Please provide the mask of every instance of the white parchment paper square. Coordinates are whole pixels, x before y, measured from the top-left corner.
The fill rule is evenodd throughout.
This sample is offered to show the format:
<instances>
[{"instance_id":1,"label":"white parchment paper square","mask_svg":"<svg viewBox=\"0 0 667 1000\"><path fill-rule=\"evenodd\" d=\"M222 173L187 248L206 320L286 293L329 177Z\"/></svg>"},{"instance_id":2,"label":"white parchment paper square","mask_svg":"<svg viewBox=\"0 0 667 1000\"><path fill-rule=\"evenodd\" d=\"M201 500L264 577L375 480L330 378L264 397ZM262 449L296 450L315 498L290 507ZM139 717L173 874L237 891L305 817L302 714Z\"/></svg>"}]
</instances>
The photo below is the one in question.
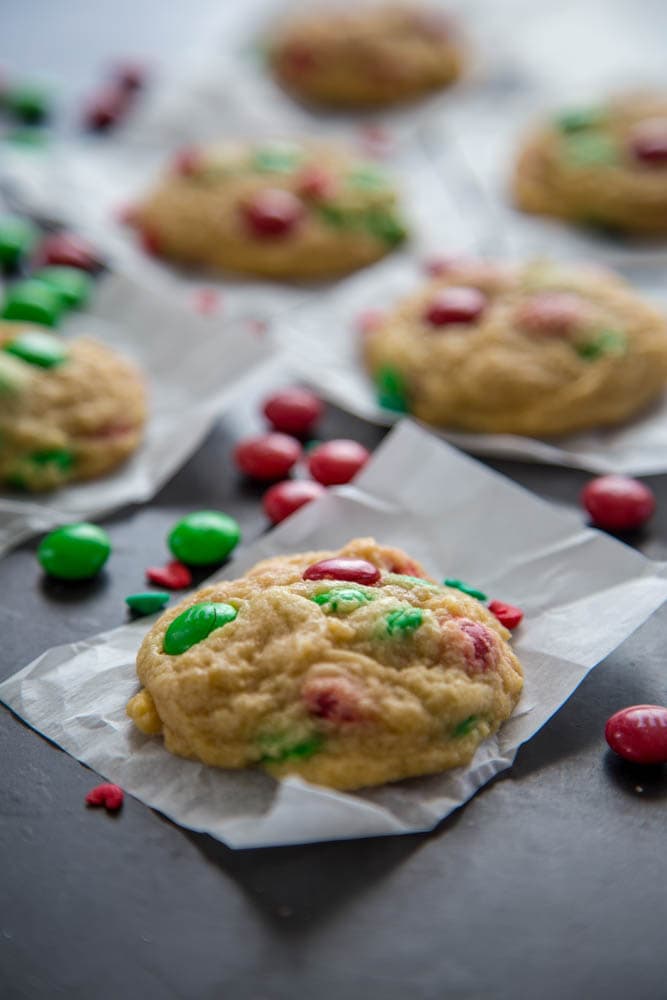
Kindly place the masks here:
<instances>
[{"instance_id":1,"label":"white parchment paper square","mask_svg":"<svg viewBox=\"0 0 667 1000\"><path fill-rule=\"evenodd\" d=\"M383 543L402 546L439 578L450 575L467 580L495 597L519 604L527 615L513 642L525 670L525 689L515 713L495 737L481 745L469 767L355 793L340 793L292 779L277 783L262 773L223 771L170 755L159 740L138 734L125 714L125 701L137 690L134 655L150 623L143 620L87 640L50 650L0 686L0 699L28 723L78 759L183 826L210 834L235 847L253 847L426 831L473 795L485 782L510 765L520 745L534 735L575 689L590 669L635 630L667 597L666 571L619 542L581 525L580 516L558 509L464 455L407 420L393 430L353 486L337 489L311 504L247 548L219 577L234 578L262 557L301 550L336 547L355 536L372 534Z\"/></svg>"}]
</instances>

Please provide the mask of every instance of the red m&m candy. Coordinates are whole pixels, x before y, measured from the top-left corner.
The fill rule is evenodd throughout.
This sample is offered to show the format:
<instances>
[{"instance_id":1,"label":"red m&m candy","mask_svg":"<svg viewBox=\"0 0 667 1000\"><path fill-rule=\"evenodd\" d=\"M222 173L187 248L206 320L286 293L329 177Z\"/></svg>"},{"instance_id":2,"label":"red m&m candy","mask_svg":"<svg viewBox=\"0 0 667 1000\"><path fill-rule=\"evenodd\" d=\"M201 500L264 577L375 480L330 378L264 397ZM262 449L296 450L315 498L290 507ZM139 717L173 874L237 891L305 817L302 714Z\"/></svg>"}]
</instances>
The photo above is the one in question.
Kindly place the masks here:
<instances>
[{"instance_id":1,"label":"red m&m candy","mask_svg":"<svg viewBox=\"0 0 667 1000\"><path fill-rule=\"evenodd\" d=\"M297 180L297 190L302 197L318 201L328 199L336 194L336 180L329 172L318 166L308 166L302 171Z\"/></svg>"},{"instance_id":2,"label":"red m&m candy","mask_svg":"<svg viewBox=\"0 0 667 1000\"><path fill-rule=\"evenodd\" d=\"M264 415L276 430L289 434L306 435L310 432L321 416L323 411L323 405L320 399L310 390L298 387L282 389L266 400L263 409Z\"/></svg>"},{"instance_id":3,"label":"red m&m candy","mask_svg":"<svg viewBox=\"0 0 667 1000\"><path fill-rule=\"evenodd\" d=\"M637 124L632 131L630 139L630 147L635 158L646 165L659 167L667 165L667 118L652 118Z\"/></svg>"},{"instance_id":4,"label":"red m&m candy","mask_svg":"<svg viewBox=\"0 0 667 1000\"><path fill-rule=\"evenodd\" d=\"M295 438L279 433L270 433L246 439L238 444L233 455L237 467L245 474L255 479L264 480L280 479L286 476L302 455L301 445Z\"/></svg>"},{"instance_id":5,"label":"red m&m candy","mask_svg":"<svg viewBox=\"0 0 667 1000\"><path fill-rule=\"evenodd\" d=\"M309 455L308 464L309 470L314 479L325 485L338 485L347 483L363 468L370 456L370 452L362 445L352 440L344 439L336 439L318 446Z\"/></svg>"},{"instance_id":6,"label":"red m&m candy","mask_svg":"<svg viewBox=\"0 0 667 1000\"><path fill-rule=\"evenodd\" d=\"M607 475L590 481L581 493L581 501L595 525L605 530L622 532L639 528L650 518L655 509L655 496L646 485L635 479L619 475Z\"/></svg>"},{"instance_id":7,"label":"red m&m candy","mask_svg":"<svg viewBox=\"0 0 667 1000\"><path fill-rule=\"evenodd\" d=\"M524 618L523 611L517 607L498 600L493 600L489 603L488 607L492 614L508 629L512 629L518 626Z\"/></svg>"},{"instance_id":8,"label":"red m&m candy","mask_svg":"<svg viewBox=\"0 0 667 1000\"><path fill-rule=\"evenodd\" d=\"M636 705L621 710L610 717L605 726L605 737L611 749L626 760L641 764L667 764L667 707L652 705Z\"/></svg>"},{"instance_id":9,"label":"red m&m candy","mask_svg":"<svg viewBox=\"0 0 667 1000\"><path fill-rule=\"evenodd\" d=\"M381 572L374 564L362 559L340 557L323 560L310 566L303 572L303 579L308 580L335 579L358 583L364 585L372 585L378 582L381 576Z\"/></svg>"},{"instance_id":10,"label":"red m&m candy","mask_svg":"<svg viewBox=\"0 0 667 1000\"><path fill-rule=\"evenodd\" d=\"M91 98L84 112L84 126L95 131L103 131L115 126L125 115L129 108L129 96L127 91L120 86L112 85L101 90Z\"/></svg>"},{"instance_id":11,"label":"red m&m candy","mask_svg":"<svg viewBox=\"0 0 667 1000\"><path fill-rule=\"evenodd\" d=\"M37 253L37 263L43 264L78 268L82 270L91 271L97 270L102 264L95 248L89 241L73 233L62 232L47 236L42 240Z\"/></svg>"},{"instance_id":12,"label":"red m&m candy","mask_svg":"<svg viewBox=\"0 0 667 1000\"><path fill-rule=\"evenodd\" d=\"M572 293L555 291L548 291L533 295L520 306L516 315L516 321L519 327L527 332L550 336L566 336L575 331L585 318L588 310L586 305L580 297Z\"/></svg>"},{"instance_id":13,"label":"red m&m candy","mask_svg":"<svg viewBox=\"0 0 667 1000\"><path fill-rule=\"evenodd\" d=\"M486 296L476 288L463 286L445 288L438 292L429 303L424 313L424 319L433 326L443 326L453 324L464 324L473 323L482 315L487 303Z\"/></svg>"},{"instance_id":14,"label":"red m&m candy","mask_svg":"<svg viewBox=\"0 0 667 1000\"><path fill-rule=\"evenodd\" d=\"M289 516L302 506L325 493L325 487L316 482L295 479L277 483L270 488L264 496L262 503L266 515L273 524L277 524Z\"/></svg>"},{"instance_id":15,"label":"red m&m candy","mask_svg":"<svg viewBox=\"0 0 667 1000\"><path fill-rule=\"evenodd\" d=\"M259 237L278 238L290 235L300 222L304 214L304 206L300 199L289 191L275 188L262 190L256 193L247 201L242 206L243 215L248 227L254 235Z\"/></svg>"}]
</instances>

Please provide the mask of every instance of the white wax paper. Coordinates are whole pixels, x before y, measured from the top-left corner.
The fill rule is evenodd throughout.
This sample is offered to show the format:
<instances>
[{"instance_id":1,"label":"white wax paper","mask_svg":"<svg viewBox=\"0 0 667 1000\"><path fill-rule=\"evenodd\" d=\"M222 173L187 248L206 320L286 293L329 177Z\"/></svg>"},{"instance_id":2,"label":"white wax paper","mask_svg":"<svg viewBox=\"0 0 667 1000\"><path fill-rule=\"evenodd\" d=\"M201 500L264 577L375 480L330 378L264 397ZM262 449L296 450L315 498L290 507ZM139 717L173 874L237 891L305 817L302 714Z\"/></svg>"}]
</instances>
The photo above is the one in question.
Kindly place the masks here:
<instances>
[{"instance_id":1,"label":"white wax paper","mask_svg":"<svg viewBox=\"0 0 667 1000\"><path fill-rule=\"evenodd\" d=\"M94 336L133 359L143 371L147 383L149 414L143 443L128 461L108 475L92 481L70 485L52 493L29 495L0 493L0 554L30 535L72 521L101 516L128 503L145 501L151 498L197 448L219 414L243 386L243 377L272 357L265 341L242 323L230 323L204 318L174 302L165 302L126 277L114 275L101 278L89 312L71 317L64 326L64 336L83 334Z\"/></svg>"},{"instance_id":2,"label":"white wax paper","mask_svg":"<svg viewBox=\"0 0 667 1000\"><path fill-rule=\"evenodd\" d=\"M469 767L354 793L335 792L292 778L279 783L260 772L224 771L172 756L158 739L140 735L125 714L125 702L138 688L133 664L136 650L152 621L143 620L86 640L50 650L0 686L0 698L29 724L84 763L181 825L209 834L234 847L255 847L415 832L430 829L474 794L482 785L511 764L520 745L537 732L575 689L591 668L638 628L667 598L667 571L621 543L581 524L581 516L560 510L448 446L408 420L393 430L354 485L331 491L246 548L219 577L234 578L264 556L338 546L355 536L374 535L381 543L402 546L436 577L455 576L481 588L492 597L518 604L526 613L513 643L525 671L525 689L515 713L496 736L481 745Z\"/></svg>"}]
</instances>

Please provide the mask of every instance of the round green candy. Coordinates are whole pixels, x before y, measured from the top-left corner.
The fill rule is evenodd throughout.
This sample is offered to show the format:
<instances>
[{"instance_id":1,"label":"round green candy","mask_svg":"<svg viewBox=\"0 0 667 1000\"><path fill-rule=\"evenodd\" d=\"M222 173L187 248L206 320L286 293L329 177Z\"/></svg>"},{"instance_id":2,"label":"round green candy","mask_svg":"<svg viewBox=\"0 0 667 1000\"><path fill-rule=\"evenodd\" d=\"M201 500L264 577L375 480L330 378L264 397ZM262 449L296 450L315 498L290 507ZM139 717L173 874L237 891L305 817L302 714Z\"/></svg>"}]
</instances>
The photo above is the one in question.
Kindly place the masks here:
<instances>
[{"instance_id":1,"label":"round green candy","mask_svg":"<svg viewBox=\"0 0 667 1000\"><path fill-rule=\"evenodd\" d=\"M148 615L164 609L170 598L169 592L153 591L128 595L124 600L132 612L138 615Z\"/></svg>"},{"instance_id":2,"label":"round green candy","mask_svg":"<svg viewBox=\"0 0 667 1000\"><path fill-rule=\"evenodd\" d=\"M188 515L177 522L169 534L168 543L170 550L177 559L189 565L205 565L220 562L226 558L239 542L241 535L238 523L228 515L217 511L199 511Z\"/></svg>"},{"instance_id":3,"label":"round green candy","mask_svg":"<svg viewBox=\"0 0 667 1000\"><path fill-rule=\"evenodd\" d=\"M28 220L16 217L2 217L0 221L0 264L9 268L16 266L20 260L30 254L38 238L38 229Z\"/></svg>"},{"instance_id":4,"label":"round green candy","mask_svg":"<svg viewBox=\"0 0 667 1000\"><path fill-rule=\"evenodd\" d=\"M474 588L460 580L451 578L448 578L443 581L444 585L457 590L480 601L487 601L487 595L483 592Z\"/></svg>"},{"instance_id":5,"label":"round green candy","mask_svg":"<svg viewBox=\"0 0 667 1000\"><path fill-rule=\"evenodd\" d=\"M287 174L292 172L298 166L302 159L302 152L298 147L288 143L276 143L259 149L254 152L252 162L255 169L261 172L270 172Z\"/></svg>"},{"instance_id":6,"label":"round green candy","mask_svg":"<svg viewBox=\"0 0 667 1000\"><path fill-rule=\"evenodd\" d=\"M401 221L392 213L379 209L370 209L365 216L365 225L369 232L379 240L392 248L404 241L407 236L407 230Z\"/></svg>"},{"instance_id":7,"label":"round green candy","mask_svg":"<svg viewBox=\"0 0 667 1000\"><path fill-rule=\"evenodd\" d=\"M50 112L50 98L48 92L45 88L32 84L24 84L9 89L4 95L4 102L7 109L13 116L26 123L37 124L47 119Z\"/></svg>"},{"instance_id":8,"label":"round green candy","mask_svg":"<svg viewBox=\"0 0 667 1000\"><path fill-rule=\"evenodd\" d=\"M52 287L36 279L27 279L11 286L6 295L3 305L1 314L3 318L31 322L50 327L55 327L59 321L62 309L61 297Z\"/></svg>"},{"instance_id":9,"label":"round green candy","mask_svg":"<svg viewBox=\"0 0 667 1000\"><path fill-rule=\"evenodd\" d=\"M397 632L404 633L408 633L416 631L422 624L423 620L423 612L417 608L409 607L395 610L389 613L386 618L386 622L387 632L391 635Z\"/></svg>"},{"instance_id":10,"label":"round green candy","mask_svg":"<svg viewBox=\"0 0 667 1000\"><path fill-rule=\"evenodd\" d=\"M86 304L90 296L93 282L91 276L80 268L61 266L55 266L41 269L32 278L45 284L58 295L63 308L80 308Z\"/></svg>"},{"instance_id":11,"label":"round green candy","mask_svg":"<svg viewBox=\"0 0 667 1000\"><path fill-rule=\"evenodd\" d=\"M567 110L559 114L555 119L555 123L559 130L565 133L577 132L596 127L601 124L605 117L604 112L599 108L593 107L587 108L575 108Z\"/></svg>"},{"instance_id":12,"label":"round green candy","mask_svg":"<svg viewBox=\"0 0 667 1000\"><path fill-rule=\"evenodd\" d=\"M100 527L90 523L82 522L64 526L48 534L40 543L37 554L38 559L45 572L51 576L66 580L81 580L94 577L103 567L111 553L111 544L107 533Z\"/></svg>"},{"instance_id":13,"label":"round green candy","mask_svg":"<svg viewBox=\"0 0 667 1000\"><path fill-rule=\"evenodd\" d=\"M401 413L409 412L409 408L405 380L401 373L397 370L389 367L383 367L376 372L374 377L377 388L377 401L381 407Z\"/></svg>"},{"instance_id":14,"label":"round green candy","mask_svg":"<svg viewBox=\"0 0 667 1000\"><path fill-rule=\"evenodd\" d=\"M4 345L3 350L29 364L48 369L63 363L69 356L64 342L54 335L31 330L20 334L15 338Z\"/></svg>"},{"instance_id":15,"label":"round green candy","mask_svg":"<svg viewBox=\"0 0 667 1000\"><path fill-rule=\"evenodd\" d=\"M163 646L163 651L169 655L180 655L193 646L207 638L213 631L222 627L235 619L238 613L236 608L226 603L202 602L193 605L176 617L170 624L165 634Z\"/></svg>"},{"instance_id":16,"label":"round green candy","mask_svg":"<svg viewBox=\"0 0 667 1000\"><path fill-rule=\"evenodd\" d=\"M70 469L74 463L74 456L72 452L67 449L48 449L34 452L29 455L29 461L39 466L53 465L65 472Z\"/></svg>"},{"instance_id":17,"label":"round green candy","mask_svg":"<svg viewBox=\"0 0 667 1000\"><path fill-rule=\"evenodd\" d=\"M311 599L313 602L323 607L323 610L344 613L350 612L362 605L373 600L372 596L359 589L350 587L341 587L314 595Z\"/></svg>"}]
</instances>

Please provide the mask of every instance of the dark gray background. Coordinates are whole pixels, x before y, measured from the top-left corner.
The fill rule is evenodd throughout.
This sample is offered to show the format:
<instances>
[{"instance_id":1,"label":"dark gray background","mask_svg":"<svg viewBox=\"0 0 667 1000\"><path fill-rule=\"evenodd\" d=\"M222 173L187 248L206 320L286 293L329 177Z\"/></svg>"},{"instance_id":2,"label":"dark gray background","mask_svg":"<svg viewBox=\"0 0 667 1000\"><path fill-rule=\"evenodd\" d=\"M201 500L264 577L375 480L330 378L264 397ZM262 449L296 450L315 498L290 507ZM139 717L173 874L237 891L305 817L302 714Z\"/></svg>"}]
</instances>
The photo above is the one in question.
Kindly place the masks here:
<instances>
[{"instance_id":1,"label":"dark gray background","mask_svg":"<svg viewBox=\"0 0 667 1000\"><path fill-rule=\"evenodd\" d=\"M2 710L0 728L3 767L0 783L0 996L8 998L167 998L287 1000L295 997L469 1000L532 998L663 998L666 990L665 772L631 767L609 753L603 739L604 720L615 710L633 702L665 702L664 608L589 677L562 710L518 756L515 766L430 835L241 852L174 826L130 797L118 817L84 808L83 798L97 777ZM194 508L219 507L238 517L248 540L266 527L257 501L262 491L242 483L228 470L232 443L256 421L257 399L249 399L213 431L203 448L150 505L124 511L107 523L115 548L108 570L93 584L71 586L43 581L30 544L0 562L0 673L7 676L50 647L124 622L124 595L142 587L144 567L164 560L164 536L176 517ZM0 3L0 59L10 71L58 85L61 122L73 122L84 97L116 55L147 55L158 73L167 73L169 58L195 42L199 20L218 6L208 0L14 0ZM491 464L539 494L574 505L584 474L498 461ZM654 559L667 555L667 485L663 476L648 480L660 498L655 521L633 543ZM330 408L322 436L351 436L374 446L382 432Z\"/></svg>"}]
</instances>

